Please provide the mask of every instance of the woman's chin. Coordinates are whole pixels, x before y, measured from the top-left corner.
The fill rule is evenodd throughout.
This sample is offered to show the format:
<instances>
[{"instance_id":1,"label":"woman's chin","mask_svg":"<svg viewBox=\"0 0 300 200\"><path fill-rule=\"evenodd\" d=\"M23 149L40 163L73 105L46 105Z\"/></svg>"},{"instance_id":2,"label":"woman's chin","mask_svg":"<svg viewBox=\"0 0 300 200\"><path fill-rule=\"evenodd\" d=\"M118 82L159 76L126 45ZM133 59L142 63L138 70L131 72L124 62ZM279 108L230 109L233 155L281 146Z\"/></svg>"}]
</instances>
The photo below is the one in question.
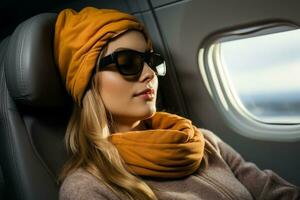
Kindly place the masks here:
<instances>
[{"instance_id":1,"label":"woman's chin","mask_svg":"<svg viewBox=\"0 0 300 200\"><path fill-rule=\"evenodd\" d=\"M151 106L145 109L143 109L139 112L135 112L138 113L139 113L140 119L143 120L147 119L153 116L156 112L156 106Z\"/></svg>"},{"instance_id":2,"label":"woman's chin","mask_svg":"<svg viewBox=\"0 0 300 200\"><path fill-rule=\"evenodd\" d=\"M138 106L131 107L127 107L127 108L125 111L123 108L122 112L111 112L115 119L120 119L124 120L126 119L132 121L138 121L147 119L152 117L156 112L156 106L154 105L150 105L146 106L142 106L136 107Z\"/></svg>"}]
</instances>

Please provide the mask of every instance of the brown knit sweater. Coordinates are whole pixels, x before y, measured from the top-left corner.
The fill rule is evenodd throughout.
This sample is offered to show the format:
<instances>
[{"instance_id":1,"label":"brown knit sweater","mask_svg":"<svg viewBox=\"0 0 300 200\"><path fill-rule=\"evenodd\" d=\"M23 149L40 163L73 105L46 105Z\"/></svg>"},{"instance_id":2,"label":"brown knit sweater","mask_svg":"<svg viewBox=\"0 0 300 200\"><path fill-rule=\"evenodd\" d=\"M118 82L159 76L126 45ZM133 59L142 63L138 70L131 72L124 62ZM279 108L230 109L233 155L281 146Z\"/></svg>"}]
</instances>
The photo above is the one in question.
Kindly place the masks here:
<instances>
[{"instance_id":1,"label":"brown knit sweater","mask_svg":"<svg viewBox=\"0 0 300 200\"><path fill-rule=\"evenodd\" d=\"M254 164L244 161L240 155L229 146L211 132L201 129L206 139L206 144L210 152L209 157L209 166L203 170L199 170L194 174L184 178L175 180L163 180L147 178L143 179L153 190L159 200L200 200L204 199L213 200L233 199L238 200L250 200L254 199L269 200L300 200L300 188L289 183L284 180L270 170L260 170ZM107 187L83 169L79 169L66 178L61 186L59 196L60 200L119 200L119 198ZM125 195L122 199L126 199Z\"/></svg>"}]
</instances>

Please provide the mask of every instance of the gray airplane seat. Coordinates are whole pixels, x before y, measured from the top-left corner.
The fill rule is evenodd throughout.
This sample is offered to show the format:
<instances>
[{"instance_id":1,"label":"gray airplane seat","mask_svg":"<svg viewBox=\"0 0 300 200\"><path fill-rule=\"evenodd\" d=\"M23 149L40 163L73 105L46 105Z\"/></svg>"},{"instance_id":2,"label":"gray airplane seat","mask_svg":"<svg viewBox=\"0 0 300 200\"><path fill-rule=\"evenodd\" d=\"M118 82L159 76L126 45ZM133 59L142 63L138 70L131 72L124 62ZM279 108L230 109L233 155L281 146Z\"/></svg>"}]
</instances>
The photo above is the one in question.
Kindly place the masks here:
<instances>
[{"instance_id":1,"label":"gray airplane seat","mask_svg":"<svg viewBox=\"0 0 300 200\"><path fill-rule=\"evenodd\" d=\"M0 72L1 76L0 115L0 157L5 183L5 187L6 199L39 200L53 200L58 199L58 191L57 176L63 164L67 158L67 154L64 145L64 135L68 121L71 112L72 102L63 87L60 78L58 70L54 64L53 49L54 24L56 19L56 14L48 13L35 16L25 21L19 25L11 36L3 41L0 50Z\"/></svg>"},{"instance_id":2,"label":"gray airplane seat","mask_svg":"<svg viewBox=\"0 0 300 200\"><path fill-rule=\"evenodd\" d=\"M5 52L7 48L8 41L8 37L0 42L0 77L1 75L0 81L2 84L3 72L3 60L5 56ZM0 199L5 199L4 197L5 185L2 170L1 163L0 164ZM1 158L1 153L2 149L0 149L0 156ZM1 89L1 93L0 96L2 94L2 90ZM2 132L0 130L0 136ZM1 117L0 119L0 124L1 122Z\"/></svg>"}]
</instances>

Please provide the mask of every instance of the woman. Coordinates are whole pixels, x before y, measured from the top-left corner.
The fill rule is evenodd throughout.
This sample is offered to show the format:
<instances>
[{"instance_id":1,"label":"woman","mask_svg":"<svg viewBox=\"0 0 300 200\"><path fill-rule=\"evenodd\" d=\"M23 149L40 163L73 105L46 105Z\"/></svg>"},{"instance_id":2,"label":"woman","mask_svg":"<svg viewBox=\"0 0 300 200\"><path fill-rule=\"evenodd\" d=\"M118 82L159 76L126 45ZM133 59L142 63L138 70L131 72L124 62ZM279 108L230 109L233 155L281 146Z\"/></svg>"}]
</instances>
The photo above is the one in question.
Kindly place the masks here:
<instances>
[{"instance_id":1,"label":"woman","mask_svg":"<svg viewBox=\"0 0 300 200\"><path fill-rule=\"evenodd\" d=\"M63 10L59 15L56 23L54 45L56 62L67 89L75 101L74 109L66 133L66 141L67 147L71 154L71 158L66 164L61 175L62 185L60 189L60 200L73 199L111 199L190 199L300 199L300 189L288 183L270 171L261 171L254 165L246 162L231 148L212 133L206 130L195 128L189 120L179 116L163 112L156 112L156 97L158 84L157 75L164 75L165 69L163 58L153 51L150 39L142 24L133 16L114 10L99 10L95 8L88 7L78 13L70 9Z\"/></svg>"}]
</instances>

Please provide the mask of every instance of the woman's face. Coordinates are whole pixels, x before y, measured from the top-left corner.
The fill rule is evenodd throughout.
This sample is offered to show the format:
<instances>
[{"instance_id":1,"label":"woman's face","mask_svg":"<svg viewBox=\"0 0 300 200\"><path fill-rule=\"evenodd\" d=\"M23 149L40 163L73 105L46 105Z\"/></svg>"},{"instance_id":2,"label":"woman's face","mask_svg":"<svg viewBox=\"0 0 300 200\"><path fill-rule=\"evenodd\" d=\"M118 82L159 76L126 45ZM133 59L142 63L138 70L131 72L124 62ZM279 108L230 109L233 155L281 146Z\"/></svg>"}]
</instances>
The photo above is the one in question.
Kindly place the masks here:
<instances>
[{"instance_id":1,"label":"woman's face","mask_svg":"<svg viewBox=\"0 0 300 200\"><path fill-rule=\"evenodd\" d=\"M146 119L152 116L156 111L156 99L158 83L157 77L154 71L149 67L147 63L144 63L144 68L140 75L135 77L126 77L120 74L114 65L109 66L98 72L96 76L99 82L99 90L105 106L112 115L115 123L136 123L137 121ZM142 33L135 31L129 31L116 38L108 44L105 56L121 49L129 49L141 52L146 52L148 49L146 41ZM148 93L142 93L147 90L148 88Z\"/></svg>"}]
</instances>

